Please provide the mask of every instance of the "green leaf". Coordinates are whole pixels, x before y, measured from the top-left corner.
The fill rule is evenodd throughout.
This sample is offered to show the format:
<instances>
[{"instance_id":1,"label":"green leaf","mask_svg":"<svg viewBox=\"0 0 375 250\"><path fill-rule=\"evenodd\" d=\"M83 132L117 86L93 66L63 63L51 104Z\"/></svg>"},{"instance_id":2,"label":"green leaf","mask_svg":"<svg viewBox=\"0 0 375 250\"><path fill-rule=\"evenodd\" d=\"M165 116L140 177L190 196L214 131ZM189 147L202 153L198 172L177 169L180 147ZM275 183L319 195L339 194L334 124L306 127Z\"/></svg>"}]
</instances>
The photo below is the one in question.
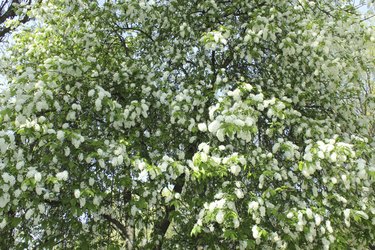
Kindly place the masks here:
<instances>
[{"instance_id":1,"label":"green leaf","mask_svg":"<svg viewBox=\"0 0 375 250\"><path fill-rule=\"evenodd\" d=\"M197 225L194 225L193 229L191 231L190 235L193 236L197 236L202 230L201 226Z\"/></svg>"},{"instance_id":2,"label":"green leaf","mask_svg":"<svg viewBox=\"0 0 375 250\"><path fill-rule=\"evenodd\" d=\"M224 238L231 240L237 240L237 235L236 231L232 230L229 230L227 228L224 232Z\"/></svg>"}]
</instances>

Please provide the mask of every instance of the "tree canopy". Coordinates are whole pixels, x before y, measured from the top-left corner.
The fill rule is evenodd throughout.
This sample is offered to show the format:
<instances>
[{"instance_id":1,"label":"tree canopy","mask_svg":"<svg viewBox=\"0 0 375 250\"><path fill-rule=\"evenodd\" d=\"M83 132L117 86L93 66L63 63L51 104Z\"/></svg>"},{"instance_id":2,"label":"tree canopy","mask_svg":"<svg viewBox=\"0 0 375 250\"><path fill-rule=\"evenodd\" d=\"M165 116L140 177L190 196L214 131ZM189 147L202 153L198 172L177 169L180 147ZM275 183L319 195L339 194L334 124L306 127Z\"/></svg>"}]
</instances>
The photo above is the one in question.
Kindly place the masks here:
<instances>
[{"instance_id":1,"label":"tree canopy","mask_svg":"<svg viewBox=\"0 0 375 250\"><path fill-rule=\"evenodd\" d=\"M21 24L27 23L30 19L28 15L26 14L27 10L31 8L31 5L35 2L40 1L38 0L34 1L30 0L0 0L0 42L4 40L11 31Z\"/></svg>"},{"instance_id":2,"label":"tree canopy","mask_svg":"<svg viewBox=\"0 0 375 250\"><path fill-rule=\"evenodd\" d=\"M375 165L374 27L363 20L352 1L260 0L247 1L243 0L129 0L107 1L102 4L88 0L45 0L37 3L26 12L26 16L35 19L34 25L14 34L14 43L1 61L1 73L7 76L10 87L0 93L0 244L17 249L33 248L184 249L340 249L351 247L366 249L375 239L375 197L374 193Z\"/></svg>"}]
</instances>

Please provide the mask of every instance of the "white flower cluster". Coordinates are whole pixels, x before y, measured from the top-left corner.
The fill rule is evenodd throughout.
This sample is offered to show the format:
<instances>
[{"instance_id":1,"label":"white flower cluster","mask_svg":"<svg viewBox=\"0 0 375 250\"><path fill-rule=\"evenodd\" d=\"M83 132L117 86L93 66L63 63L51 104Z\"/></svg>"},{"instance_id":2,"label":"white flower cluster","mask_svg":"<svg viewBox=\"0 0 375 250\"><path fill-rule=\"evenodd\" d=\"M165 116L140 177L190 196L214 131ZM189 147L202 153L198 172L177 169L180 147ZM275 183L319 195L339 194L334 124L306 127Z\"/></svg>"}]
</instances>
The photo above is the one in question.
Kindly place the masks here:
<instances>
[{"instance_id":1,"label":"white flower cluster","mask_svg":"<svg viewBox=\"0 0 375 250\"><path fill-rule=\"evenodd\" d=\"M296 248L317 249L368 248L369 241L374 238L375 212L374 185L375 164L374 123L375 119L372 75L374 70L374 30L369 23L360 21L349 1L322 1L319 5L313 1L262 1L261 6L253 1L179 1L109 1L103 4L87 0L49 2L28 11L38 24L35 28L17 31L8 52L1 61L0 73L7 76L9 86L0 92L0 229L12 229L15 239L13 248L36 248L24 231L38 236L42 242L52 235L61 235L57 230L63 224L71 237L63 238L66 246L99 248L103 242L114 245L124 244L124 248L235 249L283 249ZM74 217L76 223L64 223Z\"/></svg>"}]
</instances>

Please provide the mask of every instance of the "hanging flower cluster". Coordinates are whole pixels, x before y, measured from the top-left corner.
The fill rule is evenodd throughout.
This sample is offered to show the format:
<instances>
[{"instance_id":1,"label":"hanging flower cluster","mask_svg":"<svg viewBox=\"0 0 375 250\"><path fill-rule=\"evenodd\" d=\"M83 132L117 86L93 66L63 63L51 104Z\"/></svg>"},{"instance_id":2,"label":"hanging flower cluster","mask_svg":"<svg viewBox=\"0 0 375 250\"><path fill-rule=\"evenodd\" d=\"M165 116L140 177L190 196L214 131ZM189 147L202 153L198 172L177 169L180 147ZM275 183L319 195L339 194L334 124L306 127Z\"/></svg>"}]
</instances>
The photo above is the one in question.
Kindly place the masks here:
<instances>
[{"instance_id":1,"label":"hanging flower cluster","mask_svg":"<svg viewBox=\"0 0 375 250\"><path fill-rule=\"evenodd\" d=\"M213 1L143 1L127 0L107 1L103 4L87 0L68 1L46 0L36 4L27 14L35 20L34 24L14 34L14 43L2 60L1 72L7 76L10 87L0 92L0 243L18 249L31 248L190 249L339 249L350 247L365 249L375 241L375 142L374 51L375 29L367 22L363 22L350 1Z\"/></svg>"}]
</instances>

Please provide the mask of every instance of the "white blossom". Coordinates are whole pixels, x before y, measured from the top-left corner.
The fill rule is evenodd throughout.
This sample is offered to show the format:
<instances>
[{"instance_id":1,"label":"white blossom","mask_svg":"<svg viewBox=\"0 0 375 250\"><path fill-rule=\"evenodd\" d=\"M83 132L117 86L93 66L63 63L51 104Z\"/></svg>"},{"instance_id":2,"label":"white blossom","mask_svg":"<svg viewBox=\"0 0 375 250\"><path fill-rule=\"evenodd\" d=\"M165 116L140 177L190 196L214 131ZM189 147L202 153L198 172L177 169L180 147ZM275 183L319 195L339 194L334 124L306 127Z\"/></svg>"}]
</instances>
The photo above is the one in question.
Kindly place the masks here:
<instances>
[{"instance_id":1,"label":"white blossom","mask_svg":"<svg viewBox=\"0 0 375 250\"><path fill-rule=\"evenodd\" d=\"M62 141L64 138L65 133L63 131L59 130L58 132L57 130L57 139Z\"/></svg>"},{"instance_id":2,"label":"white blossom","mask_svg":"<svg viewBox=\"0 0 375 250\"><path fill-rule=\"evenodd\" d=\"M6 26L17 31L1 58L0 72L6 80L6 86L0 90L0 227L14 232L14 249L20 242L24 248L33 248L32 237L22 237L20 227L43 242L52 235L60 236L61 219L74 218L82 225L64 224L70 235L77 235L93 246L105 241L112 246L120 231L119 222L131 227L134 232L153 232L152 237L133 237L131 244L133 249L160 248L162 243L177 242L176 249L214 249L227 240L227 248L285 249L294 248L328 249L339 244L352 248L364 248L375 236L371 226L375 226L373 188L375 167L374 136L375 106L373 88L375 31L367 13L358 12L351 1L299 1L298 5L285 1L262 1L261 6L245 1L201 1L197 4L187 1L98 1L52 1L36 6L25 3L16 6L16 16L6 22ZM19 18L26 14L38 24L35 28L19 25ZM157 235L162 223L173 223L175 233ZM202 242L177 240L183 238L199 239L206 236L210 240ZM197 221L191 231L180 225L192 222ZM72 237L64 237L68 246L76 243ZM53 212L64 209L64 218ZM125 248L130 244L124 239Z\"/></svg>"},{"instance_id":3,"label":"white blossom","mask_svg":"<svg viewBox=\"0 0 375 250\"><path fill-rule=\"evenodd\" d=\"M216 221L220 224L223 223L224 219L224 214L221 209L220 211L219 209L218 214L217 212L215 219L216 217Z\"/></svg>"},{"instance_id":4,"label":"white blossom","mask_svg":"<svg viewBox=\"0 0 375 250\"><path fill-rule=\"evenodd\" d=\"M59 180L67 181L68 179L68 172L65 170L56 174L56 178Z\"/></svg>"},{"instance_id":5,"label":"white blossom","mask_svg":"<svg viewBox=\"0 0 375 250\"><path fill-rule=\"evenodd\" d=\"M314 218L315 220L315 224L318 226L321 224L322 218L320 215L316 214L315 214Z\"/></svg>"},{"instance_id":6,"label":"white blossom","mask_svg":"<svg viewBox=\"0 0 375 250\"><path fill-rule=\"evenodd\" d=\"M204 123L199 123L198 125L198 129L203 132L206 132L207 130L207 125Z\"/></svg>"},{"instance_id":7,"label":"white blossom","mask_svg":"<svg viewBox=\"0 0 375 250\"><path fill-rule=\"evenodd\" d=\"M75 199L76 197L78 199L80 197L81 193L79 189L75 189L74 192Z\"/></svg>"},{"instance_id":8,"label":"white blossom","mask_svg":"<svg viewBox=\"0 0 375 250\"><path fill-rule=\"evenodd\" d=\"M208 131L212 133L216 133L220 127L220 122L216 120L215 120L209 124L208 127Z\"/></svg>"},{"instance_id":9,"label":"white blossom","mask_svg":"<svg viewBox=\"0 0 375 250\"><path fill-rule=\"evenodd\" d=\"M241 170L240 166L236 165L232 165L230 168L230 171L233 175L238 176L238 174L239 174Z\"/></svg>"},{"instance_id":10,"label":"white blossom","mask_svg":"<svg viewBox=\"0 0 375 250\"><path fill-rule=\"evenodd\" d=\"M254 239L258 239L260 237L260 233L258 229L258 226L254 225L252 228L252 234Z\"/></svg>"},{"instance_id":11,"label":"white blossom","mask_svg":"<svg viewBox=\"0 0 375 250\"><path fill-rule=\"evenodd\" d=\"M1 223L0 224L0 229L6 228L5 227L7 224L7 222L5 218L3 218Z\"/></svg>"},{"instance_id":12,"label":"white blossom","mask_svg":"<svg viewBox=\"0 0 375 250\"><path fill-rule=\"evenodd\" d=\"M34 178L36 182L40 182L42 177L42 176L40 172L36 172L34 175Z\"/></svg>"},{"instance_id":13,"label":"white blossom","mask_svg":"<svg viewBox=\"0 0 375 250\"><path fill-rule=\"evenodd\" d=\"M259 207L259 203L255 201L251 201L249 204L249 209L256 211Z\"/></svg>"},{"instance_id":14,"label":"white blossom","mask_svg":"<svg viewBox=\"0 0 375 250\"><path fill-rule=\"evenodd\" d=\"M33 209L29 209L25 214L25 218L26 220L30 219L33 214L34 214L34 210Z\"/></svg>"},{"instance_id":15,"label":"white blossom","mask_svg":"<svg viewBox=\"0 0 375 250\"><path fill-rule=\"evenodd\" d=\"M238 188L236 188L235 191L234 191L238 199L242 199L244 196L244 194L242 190Z\"/></svg>"}]
</instances>

